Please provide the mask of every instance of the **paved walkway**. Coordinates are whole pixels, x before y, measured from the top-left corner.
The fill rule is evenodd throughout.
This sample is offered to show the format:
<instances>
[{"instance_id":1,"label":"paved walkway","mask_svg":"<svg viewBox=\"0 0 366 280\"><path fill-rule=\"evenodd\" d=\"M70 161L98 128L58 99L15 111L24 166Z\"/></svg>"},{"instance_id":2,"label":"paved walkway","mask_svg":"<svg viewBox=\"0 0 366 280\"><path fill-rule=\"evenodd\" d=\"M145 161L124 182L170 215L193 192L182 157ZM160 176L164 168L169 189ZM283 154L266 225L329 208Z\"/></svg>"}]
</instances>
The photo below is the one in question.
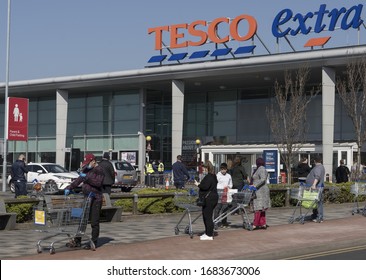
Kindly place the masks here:
<instances>
[{"instance_id":1,"label":"paved walkway","mask_svg":"<svg viewBox=\"0 0 366 280\"><path fill-rule=\"evenodd\" d=\"M288 224L288 218L292 216L294 208L273 208L268 211L268 223L270 227L266 230L247 231L242 228L243 223L239 215L229 216L230 228L217 230L217 235L213 241L200 241L198 236L204 229L201 216L193 226L194 233L193 238L183 232L188 223L186 219L179 227L180 231L177 236L174 230L182 214L158 215L122 216L122 223L101 223L100 247L95 251L88 251L80 249L69 249L64 246L65 242L56 243L56 254L50 254L47 250L37 255L36 248L37 241L46 237L46 233L37 232L33 229L21 229L10 231L2 231L0 235L0 259L39 259L43 260L76 259L128 259L132 260L137 259L245 259L281 259L290 257L295 249L302 254L312 253L342 247L361 245L366 245L366 218L358 214L352 215L352 204L344 204L340 205L325 205L325 223L315 223L311 222ZM51 241L58 240L59 236L55 236Z\"/></svg>"}]
</instances>

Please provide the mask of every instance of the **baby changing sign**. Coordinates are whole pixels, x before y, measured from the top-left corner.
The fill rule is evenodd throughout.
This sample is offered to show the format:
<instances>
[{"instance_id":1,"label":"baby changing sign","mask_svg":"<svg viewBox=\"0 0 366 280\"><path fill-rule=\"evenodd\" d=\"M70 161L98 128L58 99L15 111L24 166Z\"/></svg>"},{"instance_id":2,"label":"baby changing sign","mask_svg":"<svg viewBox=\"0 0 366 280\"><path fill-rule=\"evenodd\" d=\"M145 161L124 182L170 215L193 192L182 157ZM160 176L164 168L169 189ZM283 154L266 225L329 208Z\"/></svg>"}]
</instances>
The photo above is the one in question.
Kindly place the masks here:
<instances>
[{"instance_id":1,"label":"baby changing sign","mask_svg":"<svg viewBox=\"0 0 366 280\"><path fill-rule=\"evenodd\" d=\"M7 139L15 141L28 141L28 105L29 101L25 98L20 98L8 97L8 122Z\"/></svg>"}]
</instances>

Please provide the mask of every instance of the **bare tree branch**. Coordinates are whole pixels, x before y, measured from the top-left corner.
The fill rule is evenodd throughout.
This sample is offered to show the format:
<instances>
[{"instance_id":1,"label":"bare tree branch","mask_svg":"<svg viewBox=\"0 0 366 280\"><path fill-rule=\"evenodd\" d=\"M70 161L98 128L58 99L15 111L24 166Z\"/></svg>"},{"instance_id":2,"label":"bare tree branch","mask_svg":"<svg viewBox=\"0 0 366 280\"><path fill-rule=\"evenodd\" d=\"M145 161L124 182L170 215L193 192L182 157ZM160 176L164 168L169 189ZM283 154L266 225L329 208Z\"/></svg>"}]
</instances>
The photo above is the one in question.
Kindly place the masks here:
<instances>
[{"instance_id":1,"label":"bare tree branch","mask_svg":"<svg viewBox=\"0 0 366 280\"><path fill-rule=\"evenodd\" d=\"M294 156L304 144L306 134L308 129L306 115L306 110L311 99L318 93L313 89L306 93L305 87L309 77L310 71L308 67L303 67L296 71L294 79L288 71L285 72L285 76L284 85L279 84L276 80L274 87L274 103L267 107L266 112L272 134L280 153L281 158L286 165L288 177L288 183L291 183L291 167L293 164Z\"/></svg>"},{"instance_id":2,"label":"bare tree branch","mask_svg":"<svg viewBox=\"0 0 366 280\"><path fill-rule=\"evenodd\" d=\"M366 58L348 64L344 80L338 79L336 83L336 87L345 109L353 124L355 130L356 142L358 147L356 173L352 176L354 180L359 179L360 175L361 153L361 148L366 139L366 131L364 123L366 120Z\"/></svg>"}]
</instances>

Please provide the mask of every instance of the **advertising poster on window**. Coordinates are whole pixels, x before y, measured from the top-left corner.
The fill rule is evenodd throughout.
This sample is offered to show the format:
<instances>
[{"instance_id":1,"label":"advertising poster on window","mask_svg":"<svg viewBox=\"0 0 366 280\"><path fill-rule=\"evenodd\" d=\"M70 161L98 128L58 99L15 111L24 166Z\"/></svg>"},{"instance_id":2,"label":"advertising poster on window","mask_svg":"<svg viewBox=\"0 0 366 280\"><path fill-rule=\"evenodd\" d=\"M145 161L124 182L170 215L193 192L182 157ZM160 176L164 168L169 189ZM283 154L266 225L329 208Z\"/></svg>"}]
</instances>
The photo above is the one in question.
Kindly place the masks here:
<instances>
[{"instance_id":1,"label":"advertising poster on window","mask_svg":"<svg viewBox=\"0 0 366 280\"><path fill-rule=\"evenodd\" d=\"M121 160L124 160L128 162L132 165L134 166L137 165L137 151L122 151L121 154Z\"/></svg>"},{"instance_id":2,"label":"advertising poster on window","mask_svg":"<svg viewBox=\"0 0 366 280\"><path fill-rule=\"evenodd\" d=\"M15 141L28 141L28 116L29 100L25 98L19 98L9 97L8 100L8 122L7 139Z\"/></svg>"}]
</instances>

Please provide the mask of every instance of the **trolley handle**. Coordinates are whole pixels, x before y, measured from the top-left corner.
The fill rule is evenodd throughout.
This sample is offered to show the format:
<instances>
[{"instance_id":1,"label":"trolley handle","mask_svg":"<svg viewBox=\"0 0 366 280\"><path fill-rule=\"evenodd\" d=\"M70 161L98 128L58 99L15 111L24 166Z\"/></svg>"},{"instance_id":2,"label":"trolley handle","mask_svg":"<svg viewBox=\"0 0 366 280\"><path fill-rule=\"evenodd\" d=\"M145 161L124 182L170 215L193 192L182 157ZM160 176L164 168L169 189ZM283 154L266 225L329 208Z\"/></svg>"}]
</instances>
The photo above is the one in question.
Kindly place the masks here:
<instances>
[{"instance_id":1,"label":"trolley handle","mask_svg":"<svg viewBox=\"0 0 366 280\"><path fill-rule=\"evenodd\" d=\"M244 185L242 189L242 191L248 190L251 191L255 191L258 189L253 185Z\"/></svg>"},{"instance_id":2,"label":"trolley handle","mask_svg":"<svg viewBox=\"0 0 366 280\"><path fill-rule=\"evenodd\" d=\"M312 185L308 185L303 182L300 182L300 187L307 188L308 188L312 191L318 191L316 190L324 188L324 184L322 183L317 185L315 190L314 188L313 190Z\"/></svg>"}]
</instances>

